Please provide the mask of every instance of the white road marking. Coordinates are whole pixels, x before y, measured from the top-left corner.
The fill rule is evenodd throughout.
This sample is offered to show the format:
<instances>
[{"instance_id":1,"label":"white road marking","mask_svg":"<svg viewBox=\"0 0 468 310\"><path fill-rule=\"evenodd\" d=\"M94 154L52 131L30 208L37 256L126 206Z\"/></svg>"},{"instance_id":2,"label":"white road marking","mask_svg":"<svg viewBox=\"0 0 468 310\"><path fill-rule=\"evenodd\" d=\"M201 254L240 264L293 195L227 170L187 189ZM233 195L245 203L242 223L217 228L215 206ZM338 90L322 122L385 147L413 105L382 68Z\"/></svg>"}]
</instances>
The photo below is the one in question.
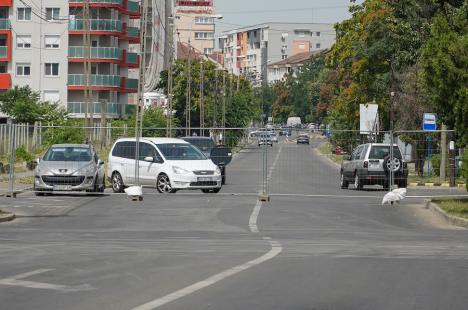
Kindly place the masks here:
<instances>
[{"instance_id":1,"label":"white road marking","mask_svg":"<svg viewBox=\"0 0 468 310\"><path fill-rule=\"evenodd\" d=\"M80 285L76 286L72 286L48 283L29 281L21 280L34 275L41 274L47 272L55 270L53 269L39 269L33 271L20 274L12 277L0 279L0 285L15 286L30 288L40 289L53 290L65 292L82 291L87 291L95 289L87 284Z\"/></svg>"},{"instance_id":2,"label":"white road marking","mask_svg":"<svg viewBox=\"0 0 468 310\"><path fill-rule=\"evenodd\" d=\"M255 259L234 267L212 276L206 279L159 298L153 300L149 302L131 309L133 310L150 310L155 309L207 287L212 285L227 278L235 275L250 268L268 261L272 259L282 252L282 247L280 243L271 239L270 237L262 237L262 239L268 241L271 247L271 250L265 254ZM262 206L262 202L258 201L257 202L249 218L249 227L252 233L259 233L257 222ZM276 160L270 171L270 177L276 163ZM279 158L278 154L277 158Z\"/></svg>"}]
</instances>

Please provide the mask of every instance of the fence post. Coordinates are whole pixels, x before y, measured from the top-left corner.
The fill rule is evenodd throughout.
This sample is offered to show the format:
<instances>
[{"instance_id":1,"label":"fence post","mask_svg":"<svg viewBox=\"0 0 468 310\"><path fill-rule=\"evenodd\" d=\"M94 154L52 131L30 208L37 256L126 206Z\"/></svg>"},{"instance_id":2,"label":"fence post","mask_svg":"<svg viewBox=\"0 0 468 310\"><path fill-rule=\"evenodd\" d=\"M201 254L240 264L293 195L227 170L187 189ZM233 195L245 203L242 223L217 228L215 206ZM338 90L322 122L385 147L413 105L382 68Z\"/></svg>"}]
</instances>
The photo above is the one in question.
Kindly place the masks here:
<instances>
[{"instance_id":1,"label":"fence post","mask_svg":"<svg viewBox=\"0 0 468 310\"><path fill-rule=\"evenodd\" d=\"M264 144L260 146L263 148L263 161L262 159L263 165L263 169L262 167L263 173L262 192L259 197L260 202L261 201L266 202L270 201L268 190L268 144Z\"/></svg>"},{"instance_id":2,"label":"fence post","mask_svg":"<svg viewBox=\"0 0 468 310\"><path fill-rule=\"evenodd\" d=\"M16 197L16 193L14 191L14 179L15 173L14 175L15 164L16 158L15 160L16 152L16 127L11 119L9 119L8 122L10 134L9 133L10 139L10 153L9 174L9 184L7 197Z\"/></svg>"}]
</instances>

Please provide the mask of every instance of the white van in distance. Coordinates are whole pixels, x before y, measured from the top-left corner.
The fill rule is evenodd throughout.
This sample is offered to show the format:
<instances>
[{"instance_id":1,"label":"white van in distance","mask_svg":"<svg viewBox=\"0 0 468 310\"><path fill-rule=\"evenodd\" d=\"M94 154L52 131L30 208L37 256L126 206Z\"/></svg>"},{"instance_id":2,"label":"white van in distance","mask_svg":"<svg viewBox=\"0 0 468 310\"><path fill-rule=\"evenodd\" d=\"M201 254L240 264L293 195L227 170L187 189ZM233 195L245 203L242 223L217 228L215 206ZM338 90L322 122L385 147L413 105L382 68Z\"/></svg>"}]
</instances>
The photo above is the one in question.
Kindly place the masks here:
<instances>
[{"instance_id":1,"label":"white van in distance","mask_svg":"<svg viewBox=\"0 0 468 310\"><path fill-rule=\"evenodd\" d=\"M195 190L199 189L206 193L212 192L217 193L221 190L221 170L198 149L184 140L169 138L141 138L139 144L139 173L140 185L147 187L155 187L161 193L173 193L183 189ZM135 178L135 168L136 138L124 138L116 141L109 154L107 171L114 192L119 193L123 192L126 187L136 185Z\"/></svg>"}]
</instances>

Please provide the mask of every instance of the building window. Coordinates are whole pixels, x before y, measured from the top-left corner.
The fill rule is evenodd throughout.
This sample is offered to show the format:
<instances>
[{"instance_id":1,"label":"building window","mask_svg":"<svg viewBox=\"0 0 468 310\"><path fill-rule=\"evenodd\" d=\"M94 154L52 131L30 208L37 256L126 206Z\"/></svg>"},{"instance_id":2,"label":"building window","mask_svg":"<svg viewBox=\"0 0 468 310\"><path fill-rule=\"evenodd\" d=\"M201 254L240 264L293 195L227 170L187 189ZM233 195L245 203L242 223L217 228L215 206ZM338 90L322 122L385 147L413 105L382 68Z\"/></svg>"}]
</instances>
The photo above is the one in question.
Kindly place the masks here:
<instances>
[{"instance_id":1,"label":"building window","mask_svg":"<svg viewBox=\"0 0 468 310\"><path fill-rule=\"evenodd\" d=\"M43 93L43 99L46 103L47 102L55 103L60 101L60 95L58 90L45 90Z\"/></svg>"},{"instance_id":2,"label":"building window","mask_svg":"<svg viewBox=\"0 0 468 310\"><path fill-rule=\"evenodd\" d=\"M50 49L59 49L60 47L60 36L58 35L45 35L45 48Z\"/></svg>"},{"instance_id":3,"label":"building window","mask_svg":"<svg viewBox=\"0 0 468 310\"><path fill-rule=\"evenodd\" d=\"M316 32L316 36L319 37L321 36L321 32Z\"/></svg>"},{"instance_id":4,"label":"building window","mask_svg":"<svg viewBox=\"0 0 468 310\"><path fill-rule=\"evenodd\" d=\"M195 32L195 39L202 40L213 39L214 37L214 33L212 32Z\"/></svg>"},{"instance_id":5,"label":"building window","mask_svg":"<svg viewBox=\"0 0 468 310\"><path fill-rule=\"evenodd\" d=\"M60 8L46 8L46 19L49 21L59 20L60 18Z\"/></svg>"},{"instance_id":6,"label":"building window","mask_svg":"<svg viewBox=\"0 0 468 310\"><path fill-rule=\"evenodd\" d=\"M213 54L214 49L212 48L204 48L204 54L207 55Z\"/></svg>"},{"instance_id":7,"label":"building window","mask_svg":"<svg viewBox=\"0 0 468 310\"><path fill-rule=\"evenodd\" d=\"M214 24L214 18L212 17L196 17L195 19L195 23L198 24Z\"/></svg>"},{"instance_id":8,"label":"building window","mask_svg":"<svg viewBox=\"0 0 468 310\"><path fill-rule=\"evenodd\" d=\"M286 55L282 55L282 59L284 60L288 58L288 56Z\"/></svg>"},{"instance_id":9,"label":"building window","mask_svg":"<svg viewBox=\"0 0 468 310\"><path fill-rule=\"evenodd\" d=\"M16 43L17 48L23 49L27 49L31 48L31 35L17 35L16 39L17 45Z\"/></svg>"},{"instance_id":10,"label":"building window","mask_svg":"<svg viewBox=\"0 0 468 310\"><path fill-rule=\"evenodd\" d=\"M31 67L30 63L17 63L16 66L16 76L20 76L18 77L25 76L30 76L31 74Z\"/></svg>"},{"instance_id":11,"label":"building window","mask_svg":"<svg viewBox=\"0 0 468 310\"><path fill-rule=\"evenodd\" d=\"M30 21L31 19L31 8L29 7L25 7L21 8L17 8L17 20L20 21Z\"/></svg>"},{"instance_id":12,"label":"building window","mask_svg":"<svg viewBox=\"0 0 468 310\"><path fill-rule=\"evenodd\" d=\"M317 43L316 46L316 48L321 48L321 44L319 43Z\"/></svg>"},{"instance_id":13,"label":"building window","mask_svg":"<svg viewBox=\"0 0 468 310\"><path fill-rule=\"evenodd\" d=\"M46 63L45 66L45 76L51 77L55 77L59 76L59 63Z\"/></svg>"}]
</instances>

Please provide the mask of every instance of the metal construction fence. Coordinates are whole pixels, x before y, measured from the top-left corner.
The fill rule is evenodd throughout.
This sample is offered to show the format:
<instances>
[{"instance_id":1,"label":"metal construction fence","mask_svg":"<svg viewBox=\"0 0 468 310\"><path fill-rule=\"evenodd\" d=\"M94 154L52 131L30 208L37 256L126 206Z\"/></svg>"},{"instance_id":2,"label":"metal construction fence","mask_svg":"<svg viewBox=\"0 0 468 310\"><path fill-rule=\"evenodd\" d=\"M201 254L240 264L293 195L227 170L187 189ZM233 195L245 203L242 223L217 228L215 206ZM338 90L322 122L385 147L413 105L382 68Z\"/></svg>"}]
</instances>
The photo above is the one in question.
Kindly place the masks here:
<instances>
[{"instance_id":1,"label":"metal construction fence","mask_svg":"<svg viewBox=\"0 0 468 310\"><path fill-rule=\"evenodd\" d=\"M357 193L349 190L383 191L393 186L437 186L454 188L459 192L465 181L462 171L463 150L456 146L456 131L427 131L363 132L352 130L323 130L312 128L295 128L277 127L268 129L262 128L179 128L142 128L141 137L155 138L160 137L184 138L195 146L221 168L221 176L225 193L243 193L267 197L271 195L331 195L339 197ZM32 125L22 124L0 124L0 191L13 193L20 190L30 190L39 194L55 189L59 191L84 191L101 193L105 186L113 188L105 192L121 192L122 188L115 187L119 182L124 185L137 184L154 188L161 192L176 192L174 184L160 179L155 167L160 157L170 157L178 162L198 156L187 149L170 150L166 155L164 151L149 149L143 140L136 148L135 128L126 126L94 126L87 128L80 126L47 126L37 123ZM210 192L217 192L218 173L211 175L216 169L200 169L195 173L201 173L194 180L190 180L179 186L194 187ZM91 151L62 147L53 152L49 150L50 145L79 143L91 145ZM121 158L120 180L114 178L116 170L110 167L109 159L111 155ZM51 162L46 172L37 170L38 158ZM117 139L129 138L119 151L111 151ZM221 158L227 154L237 154L227 167ZM398 148L388 147L393 142ZM214 146L218 150L211 155ZM380 147L370 147L379 143Z\"/></svg>"}]
</instances>

